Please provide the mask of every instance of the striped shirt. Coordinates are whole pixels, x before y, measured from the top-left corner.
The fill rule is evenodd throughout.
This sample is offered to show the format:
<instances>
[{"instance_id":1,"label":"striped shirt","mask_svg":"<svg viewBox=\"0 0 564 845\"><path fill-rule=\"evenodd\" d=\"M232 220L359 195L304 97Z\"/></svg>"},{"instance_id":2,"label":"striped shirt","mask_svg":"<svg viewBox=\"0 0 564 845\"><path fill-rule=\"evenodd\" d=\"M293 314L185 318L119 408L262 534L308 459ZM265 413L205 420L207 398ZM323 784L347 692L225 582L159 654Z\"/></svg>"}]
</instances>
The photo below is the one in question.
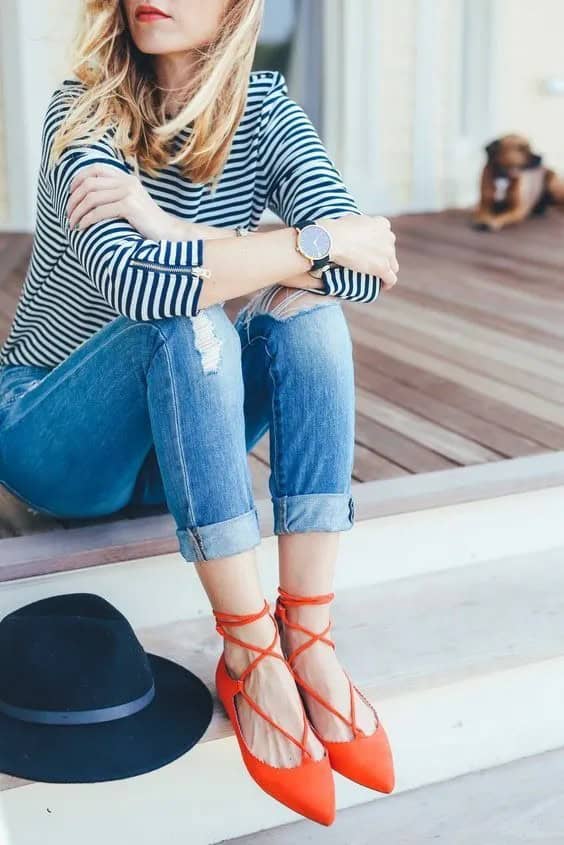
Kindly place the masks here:
<instances>
[{"instance_id":1,"label":"striped shirt","mask_svg":"<svg viewBox=\"0 0 564 845\"><path fill-rule=\"evenodd\" d=\"M41 156L37 187L37 216L29 265L9 333L0 350L0 362L54 367L101 327L120 314L135 320L150 320L179 315L198 315L200 293L207 280L197 273L205 263L205 241L202 237L183 241L146 239L124 218L103 219L82 229L70 229L66 212L72 179L82 167L102 162L130 173L136 169L111 142L111 128L100 140L68 146L53 167L47 164L54 135L84 83L65 78L51 96L43 122ZM155 179L140 169L136 174L149 194L163 210L187 221L227 228L241 226L257 230L263 210L269 208L289 227L305 219L337 218L346 213L361 213L303 108L289 96L286 80L279 71L251 71L245 109L234 136L228 158L213 196L208 185L187 180L175 165L162 168ZM335 265L323 272L324 289L310 289L316 293L369 303L379 295L379 278ZM182 129L173 143L186 142L190 128Z\"/></svg>"}]
</instances>

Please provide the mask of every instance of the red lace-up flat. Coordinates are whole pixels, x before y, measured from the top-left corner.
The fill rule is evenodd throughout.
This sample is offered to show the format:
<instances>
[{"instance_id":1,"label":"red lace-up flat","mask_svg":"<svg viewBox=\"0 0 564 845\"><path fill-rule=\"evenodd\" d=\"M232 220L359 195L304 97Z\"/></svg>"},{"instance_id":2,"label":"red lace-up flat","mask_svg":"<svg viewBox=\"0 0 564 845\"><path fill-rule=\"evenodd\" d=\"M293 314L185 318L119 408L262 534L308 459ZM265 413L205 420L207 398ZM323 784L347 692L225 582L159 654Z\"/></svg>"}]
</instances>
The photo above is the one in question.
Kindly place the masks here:
<instances>
[{"instance_id":1,"label":"red lace-up flat","mask_svg":"<svg viewBox=\"0 0 564 845\"><path fill-rule=\"evenodd\" d=\"M279 595L276 602L275 615L286 627L305 633L309 638L286 657L293 672L298 686L305 690L316 700L344 722L352 730L353 738L347 741L328 741L323 738L312 724L312 728L329 753L332 768L348 778L364 786L389 794L395 786L395 779L393 759L387 735L374 707L353 683L344 669L350 688L350 702L351 718L348 719L336 710L295 672L294 663L298 655L314 643L320 641L335 649L335 643L327 636L332 624L331 620L323 631L316 633L294 622L289 621L287 617L287 607L311 604L328 604L334 597L334 593L311 596L299 596L291 594L278 587ZM376 720L376 730L368 735L357 725L355 715L354 690L370 708Z\"/></svg>"},{"instance_id":2,"label":"red lace-up flat","mask_svg":"<svg viewBox=\"0 0 564 845\"><path fill-rule=\"evenodd\" d=\"M223 652L218 662L215 675L216 689L233 727L246 768L253 779L267 793L296 812L320 824L331 825L335 818L335 797L333 775L327 751L320 760L315 760L305 744L308 729L314 730L309 723L302 701L303 731L301 742L294 737L269 717L248 694L245 688L245 680L263 658L274 657L286 662L284 656L274 651L278 633L277 623L270 611L269 603L266 598L262 610L253 614L244 615L224 613L214 610L217 632L232 642L260 653L246 668L237 680L229 674ZM252 708L282 734L302 750L301 763L295 767L279 767L273 766L255 756L247 745L240 726L235 699L238 694L242 695ZM267 613L269 614L276 629L272 643L266 648L247 643L231 635L223 626L245 625L258 619Z\"/></svg>"}]
</instances>

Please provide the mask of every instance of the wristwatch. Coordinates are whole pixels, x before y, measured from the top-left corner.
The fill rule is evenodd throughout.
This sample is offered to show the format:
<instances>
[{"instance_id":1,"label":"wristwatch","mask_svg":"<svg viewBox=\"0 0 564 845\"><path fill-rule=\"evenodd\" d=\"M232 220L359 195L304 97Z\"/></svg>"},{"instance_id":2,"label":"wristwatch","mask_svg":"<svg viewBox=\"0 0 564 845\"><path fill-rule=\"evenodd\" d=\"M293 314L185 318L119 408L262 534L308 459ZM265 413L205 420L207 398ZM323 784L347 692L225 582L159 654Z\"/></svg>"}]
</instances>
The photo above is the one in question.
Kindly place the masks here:
<instances>
[{"instance_id":1,"label":"wristwatch","mask_svg":"<svg viewBox=\"0 0 564 845\"><path fill-rule=\"evenodd\" d=\"M333 243L330 233L326 228L312 220L305 219L294 225L297 234L296 245L296 250L311 261L311 266L308 272L316 278L320 278L322 272L332 266L331 253Z\"/></svg>"}]
</instances>

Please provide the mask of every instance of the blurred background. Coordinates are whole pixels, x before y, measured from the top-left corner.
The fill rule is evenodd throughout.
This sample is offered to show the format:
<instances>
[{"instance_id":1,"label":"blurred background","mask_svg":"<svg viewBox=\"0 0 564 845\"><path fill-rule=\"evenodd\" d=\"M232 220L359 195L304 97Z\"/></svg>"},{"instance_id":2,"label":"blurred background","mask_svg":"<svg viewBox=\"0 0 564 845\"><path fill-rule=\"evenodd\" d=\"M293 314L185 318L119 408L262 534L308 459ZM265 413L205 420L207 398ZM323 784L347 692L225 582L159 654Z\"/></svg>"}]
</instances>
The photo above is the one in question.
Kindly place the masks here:
<instances>
[{"instance_id":1,"label":"blurred background","mask_svg":"<svg viewBox=\"0 0 564 845\"><path fill-rule=\"evenodd\" d=\"M509 130L526 133L554 168L564 170L564 52L562 48L564 5L561 0L538 0L534 3L506 0L267 0L263 30L255 64L256 68L278 68L286 74L292 96L306 108L363 209L369 213L394 213L466 206L476 200L476 183L483 160L483 143ZM48 97L66 70L66 56L77 0L2 0L0 11L0 225L4 228L29 229L33 226L35 181L38 164L41 122Z\"/></svg>"}]
</instances>

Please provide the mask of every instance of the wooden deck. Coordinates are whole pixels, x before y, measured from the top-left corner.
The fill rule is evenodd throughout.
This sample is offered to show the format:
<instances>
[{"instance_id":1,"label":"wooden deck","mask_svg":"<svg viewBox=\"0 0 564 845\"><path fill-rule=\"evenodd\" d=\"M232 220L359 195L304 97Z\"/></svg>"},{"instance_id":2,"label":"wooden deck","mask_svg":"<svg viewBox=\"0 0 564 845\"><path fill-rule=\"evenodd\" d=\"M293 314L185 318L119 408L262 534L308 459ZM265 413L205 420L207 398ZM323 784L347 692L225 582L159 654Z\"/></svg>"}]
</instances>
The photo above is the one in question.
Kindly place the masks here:
<instances>
[{"instance_id":1,"label":"wooden deck","mask_svg":"<svg viewBox=\"0 0 564 845\"><path fill-rule=\"evenodd\" d=\"M400 265L399 283L372 305L344 303L354 344L356 381L356 446L353 480L360 483L481 464L564 449L564 215L556 211L499 234L476 233L469 226L466 212L452 211L436 214L407 215L394 219ZM0 235L0 336L3 341L15 308L31 249L31 236L21 234ZM14 536L46 523L27 513L18 529L13 500L4 490L0 511L0 536ZM268 498L268 435L249 455L256 498ZM226 310L232 318L247 298L227 301Z\"/></svg>"},{"instance_id":2,"label":"wooden deck","mask_svg":"<svg viewBox=\"0 0 564 845\"><path fill-rule=\"evenodd\" d=\"M557 212L494 235L471 230L466 212L451 211L437 214L404 215L392 221L398 237L399 281L392 291L383 293L375 304L344 303L355 349L356 393L356 448L353 480L363 482L531 455L564 448L564 214ZM252 456L268 467L267 436Z\"/></svg>"},{"instance_id":3,"label":"wooden deck","mask_svg":"<svg viewBox=\"0 0 564 845\"><path fill-rule=\"evenodd\" d=\"M391 292L385 292L374 306L347 304L355 348L357 380L357 453L354 474L359 481L466 465L564 448L564 214L556 212L495 235L470 230L465 212L405 216L395 219L400 267L399 282Z\"/></svg>"}]
</instances>

